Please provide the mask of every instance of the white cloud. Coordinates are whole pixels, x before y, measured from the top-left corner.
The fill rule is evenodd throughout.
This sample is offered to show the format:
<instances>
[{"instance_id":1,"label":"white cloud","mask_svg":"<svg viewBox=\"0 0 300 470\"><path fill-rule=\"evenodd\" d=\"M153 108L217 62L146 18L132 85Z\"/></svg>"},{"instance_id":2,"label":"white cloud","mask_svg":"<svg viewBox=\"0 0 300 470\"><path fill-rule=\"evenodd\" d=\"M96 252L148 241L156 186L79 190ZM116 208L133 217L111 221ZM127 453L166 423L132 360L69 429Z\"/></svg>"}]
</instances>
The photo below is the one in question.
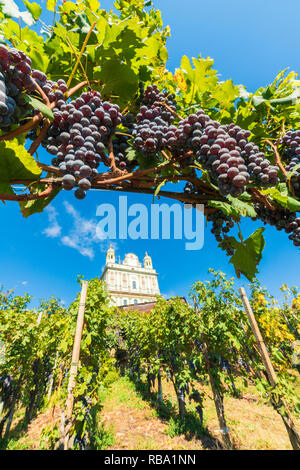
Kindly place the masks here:
<instances>
[{"instance_id":1,"label":"white cloud","mask_svg":"<svg viewBox=\"0 0 300 470\"><path fill-rule=\"evenodd\" d=\"M75 249L81 254L88 257L93 260L94 254L93 244L99 242L99 241L96 235L96 229L97 225L96 221L90 219L86 219L80 215L78 211L69 202L65 201L64 204L66 211L73 219L73 227L69 234L62 237L61 242L65 245Z\"/></svg>"},{"instance_id":2,"label":"white cloud","mask_svg":"<svg viewBox=\"0 0 300 470\"><path fill-rule=\"evenodd\" d=\"M28 284L28 281L24 281L20 283L25 286L26 285Z\"/></svg>"},{"instance_id":3,"label":"white cloud","mask_svg":"<svg viewBox=\"0 0 300 470\"><path fill-rule=\"evenodd\" d=\"M50 206L46 209L48 215L49 225L42 233L51 238L56 238L60 236L62 228L61 227L58 223L57 218L58 214L54 207Z\"/></svg>"},{"instance_id":4,"label":"white cloud","mask_svg":"<svg viewBox=\"0 0 300 470\"><path fill-rule=\"evenodd\" d=\"M76 250L83 256L93 259L95 255L95 246L97 245L101 252L105 252L111 242L107 239L99 240L99 226L97 232L97 221L93 219L87 219L81 216L77 209L73 205L66 201L65 200L64 205L66 212L72 219L73 223L68 233L61 233L65 232L59 224L57 219L59 215L56 210L52 207L47 208L49 222L49 226L42 232L48 237L57 238L59 237L62 244L68 247Z\"/></svg>"}]
</instances>

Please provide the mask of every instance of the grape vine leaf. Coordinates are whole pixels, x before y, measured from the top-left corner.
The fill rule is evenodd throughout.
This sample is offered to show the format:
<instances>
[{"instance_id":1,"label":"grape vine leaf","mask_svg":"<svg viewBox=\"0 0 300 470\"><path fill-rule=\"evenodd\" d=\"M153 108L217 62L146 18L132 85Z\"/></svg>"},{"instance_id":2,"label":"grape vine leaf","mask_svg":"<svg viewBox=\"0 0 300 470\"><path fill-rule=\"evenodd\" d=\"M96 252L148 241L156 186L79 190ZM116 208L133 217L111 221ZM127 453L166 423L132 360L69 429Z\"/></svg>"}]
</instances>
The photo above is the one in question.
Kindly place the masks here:
<instances>
[{"instance_id":1,"label":"grape vine leaf","mask_svg":"<svg viewBox=\"0 0 300 470\"><path fill-rule=\"evenodd\" d=\"M257 215L255 210L252 205L246 202L240 200L229 195L228 194L227 198L231 203L233 209L234 209L241 215L245 217L249 217L253 218Z\"/></svg>"},{"instance_id":2,"label":"grape vine leaf","mask_svg":"<svg viewBox=\"0 0 300 470\"><path fill-rule=\"evenodd\" d=\"M36 22L38 20L42 12L42 7L38 4L34 2L32 3L28 1L24 0L24 4Z\"/></svg>"},{"instance_id":3,"label":"grape vine leaf","mask_svg":"<svg viewBox=\"0 0 300 470\"><path fill-rule=\"evenodd\" d=\"M137 91L138 85L138 76L134 72L127 64L118 62L117 60L108 60L102 65L101 70L97 70L94 74L94 78L101 81L104 85L103 91L103 95L108 96L115 95L119 96L123 100L127 100L129 96L134 96Z\"/></svg>"},{"instance_id":4,"label":"grape vine leaf","mask_svg":"<svg viewBox=\"0 0 300 470\"><path fill-rule=\"evenodd\" d=\"M262 191L263 194L267 195L281 206L293 212L299 211L300 209L300 202L296 199L295 198L288 195L287 188L285 184L281 184L276 188L269 188L265 190Z\"/></svg>"},{"instance_id":5,"label":"grape vine leaf","mask_svg":"<svg viewBox=\"0 0 300 470\"><path fill-rule=\"evenodd\" d=\"M251 283L254 279L256 273L258 273L257 267L262 257L262 252L265 245L265 241L263 235L262 235L265 229L261 227L251 234L247 239L242 242L235 241L235 252L230 261L234 266L238 278L242 272L245 276Z\"/></svg>"},{"instance_id":6,"label":"grape vine leaf","mask_svg":"<svg viewBox=\"0 0 300 470\"><path fill-rule=\"evenodd\" d=\"M15 193L13 191L10 184L9 183L1 182L0 183L0 194L4 194L7 195L11 194L11 195Z\"/></svg>"},{"instance_id":7,"label":"grape vine leaf","mask_svg":"<svg viewBox=\"0 0 300 470\"><path fill-rule=\"evenodd\" d=\"M54 189L48 197L41 199L30 201L23 202L19 202L20 207L23 217L27 218L27 217L36 213L42 212L45 208L57 195L61 189L59 186ZM39 184L32 187L32 192L35 193L44 191L47 187L43 184Z\"/></svg>"},{"instance_id":8,"label":"grape vine leaf","mask_svg":"<svg viewBox=\"0 0 300 470\"><path fill-rule=\"evenodd\" d=\"M131 147L130 146L127 150L126 148L126 157L128 161L131 161L136 160L139 153L140 152L136 151L138 150Z\"/></svg>"},{"instance_id":9,"label":"grape vine leaf","mask_svg":"<svg viewBox=\"0 0 300 470\"><path fill-rule=\"evenodd\" d=\"M51 109L44 103L33 97L26 94L25 93L24 97L27 103L34 109L39 109L42 114L51 121L55 120Z\"/></svg>"},{"instance_id":10,"label":"grape vine leaf","mask_svg":"<svg viewBox=\"0 0 300 470\"><path fill-rule=\"evenodd\" d=\"M15 141L5 141L0 143L0 152L1 156L0 161L0 183L9 185L12 180L29 180L38 179L41 173L41 170L38 166L35 160L27 151L24 146L20 145Z\"/></svg>"},{"instance_id":11,"label":"grape vine leaf","mask_svg":"<svg viewBox=\"0 0 300 470\"><path fill-rule=\"evenodd\" d=\"M53 11L54 13L56 6L57 0L47 0L47 8L49 11Z\"/></svg>"},{"instance_id":12,"label":"grape vine leaf","mask_svg":"<svg viewBox=\"0 0 300 470\"><path fill-rule=\"evenodd\" d=\"M238 215L238 211L229 204L225 202L213 200L207 202L210 207L213 207L220 210L227 216L236 216Z\"/></svg>"}]
</instances>

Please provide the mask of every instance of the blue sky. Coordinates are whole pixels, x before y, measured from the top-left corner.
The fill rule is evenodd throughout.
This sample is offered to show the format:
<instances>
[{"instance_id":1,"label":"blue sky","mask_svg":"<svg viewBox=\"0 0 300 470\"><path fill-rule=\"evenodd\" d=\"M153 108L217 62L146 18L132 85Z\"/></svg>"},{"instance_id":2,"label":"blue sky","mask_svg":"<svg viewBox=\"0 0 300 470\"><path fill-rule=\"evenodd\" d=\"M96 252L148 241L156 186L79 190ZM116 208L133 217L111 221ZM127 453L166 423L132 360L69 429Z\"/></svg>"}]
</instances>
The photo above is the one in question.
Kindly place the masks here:
<instances>
[{"instance_id":1,"label":"blue sky","mask_svg":"<svg viewBox=\"0 0 300 470\"><path fill-rule=\"evenodd\" d=\"M243 2L233 0L204 2L200 0L156 0L153 5L161 10L164 23L170 25L172 35L168 42L169 57L168 66L171 71L179 65L182 56L209 56L215 59L215 67L224 79L232 78L235 84L243 83L251 92L271 82L280 69L288 67L299 72L299 42L298 21L300 10L299 1L288 0L283 3L278 0ZM117 207L120 194L101 191L90 191L84 201L77 201L72 193L62 192L44 213L24 219L16 203L0 204L1 225L0 234L0 283L7 289L15 288L17 293L29 292L36 300L54 295L69 305L78 291L77 274L83 274L86 279L101 275L108 243L99 241L95 236L95 227L99 220L96 216L96 207L102 203L111 203ZM234 277L234 271L225 254L218 248L208 226L205 230L204 248L199 251L185 251L185 240L115 240L116 255L123 259L126 252L134 252L142 259L146 251L152 256L154 266L159 273L160 291L165 295L187 295L193 282L208 279L207 270L211 267ZM299 252L288 239L286 234L267 226L265 233L266 243L258 279L276 296L280 284L299 285ZM128 195L128 203L143 203L150 207L152 196L140 195ZM259 225L250 221L243 221L242 226L243 235L249 236ZM113 2L109 0L101 1L101 7L112 8ZM237 282L237 286L242 285L247 286L248 281L244 279ZM41 160L49 161L43 150L40 154ZM161 198L160 202L169 202Z\"/></svg>"}]
</instances>

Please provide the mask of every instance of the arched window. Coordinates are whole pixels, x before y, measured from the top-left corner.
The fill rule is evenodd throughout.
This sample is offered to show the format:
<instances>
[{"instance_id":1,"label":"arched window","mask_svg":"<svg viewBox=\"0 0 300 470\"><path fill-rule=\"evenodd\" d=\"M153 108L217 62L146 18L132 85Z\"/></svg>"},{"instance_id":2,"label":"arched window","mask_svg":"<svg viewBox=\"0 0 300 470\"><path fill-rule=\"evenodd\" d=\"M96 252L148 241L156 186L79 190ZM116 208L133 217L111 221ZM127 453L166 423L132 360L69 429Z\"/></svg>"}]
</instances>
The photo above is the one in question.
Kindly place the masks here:
<instances>
[{"instance_id":1,"label":"arched window","mask_svg":"<svg viewBox=\"0 0 300 470\"><path fill-rule=\"evenodd\" d=\"M127 304L127 299L124 299L123 301L123 305L126 306Z\"/></svg>"},{"instance_id":2,"label":"arched window","mask_svg":"<svg viewBox=\"0 0 300 470\"><path fill-rule=\"evenodd\" d=\"M135 289L136 289L136 281L133 281L132 284L132 288Z\"/></svg>"},{"instance_id":3,"label":"arched window","mask_svg":"<svg viewBox=\"0 0 300 470\"><path fill-rule=\"evenodd\" d=\"M134 304L137 304L138 303L136 298L135 300L134 298Z\"/></svg>"}]
</instances>

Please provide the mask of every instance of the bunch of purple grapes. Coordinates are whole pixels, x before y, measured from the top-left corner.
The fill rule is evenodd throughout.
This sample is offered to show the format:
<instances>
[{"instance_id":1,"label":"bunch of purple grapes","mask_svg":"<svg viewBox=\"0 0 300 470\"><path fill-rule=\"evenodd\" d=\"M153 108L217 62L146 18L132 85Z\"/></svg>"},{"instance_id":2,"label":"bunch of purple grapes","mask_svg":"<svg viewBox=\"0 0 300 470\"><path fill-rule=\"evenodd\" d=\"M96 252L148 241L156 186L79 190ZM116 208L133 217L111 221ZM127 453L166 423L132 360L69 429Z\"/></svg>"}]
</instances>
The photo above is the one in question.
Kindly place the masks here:
<instances>
[{"instance_id":1,"label":"bunch of purple grapes","mask_svg":"<svg viewBox=\"0 0 300 470\"><path fill-rule=\"evenodd\" d=\"M221 211L217 211L207 214L207 221L212 222L213 226L211 230L212 234L214 235L217 242L222 243L223 247L226 251L229 256L233 256L233 251L229 244L226 245L226 241L229 239L227 234L230 230L230 229L234 227L234 222L220 210Z\"/></svg>"},{"instance_id":2,"label":"bunch of purple grapes","mask_svg":"<svg viewBox=\"0 0 300 470\"><path fill-rule=\"evenodd\" d=\"M247 139L252 135L250 131L244 130L234 124L226 125L221 125L218 121L214 121L201 110L180 121L177 126L173 125L174 119L172 111L176 111L176 104L173 96L167 97L167 94L160 93L156 85L146 88L143 104L137 117L138 127L134 145L137 149L147 154L153 154L164 149L168 149L174 154L179 154L185 151L192 151L197 162L207 169L213 182L218 185L221 194L237 197L243 193L250 179L261 185L275 185L279 182L278 175L279 170L278 166L273 166L257 146ZM191 157L182 163L182 167L194 163ZM166 103L170 109L167 109L161 105L162 101Z\"/></svg>"},{"instance_id":3,"label":"bunch of purple grapes","mask_svg":"<svg viewBox=\"0 0 300 470\"><path fill-rule=\"evenodd\" d=\"M144 93L143 105L144 104L140 110L140 112L137 116L137 123L141 122L143 119L147 119L151 120L158 116L160 116L162 120L169 124L173 123L175 119L172 112L161 104L164 103L167 107L176 112L177 108L174 95L170 95L166 92L160 92L157 85L149 85Z\"/></svg>"},{"instance_id":4,"label":"bunch of purple grapes","mask_svg":"<svg viewBox=\"0 0 300 470\"><path fill-rule=\"evenodd\" d=\"M49 128L43 143L49 153L55 156L52 161L52 165L58 167L62 176L62 185L65 190L71 190L78 185L74 196L79 199L84 199L86 192L91 186L91 182L98 174L97 169L104 155L108 137L114 134L116 128L121 122L121 116L119 106L106 101L102 103L100 93L96 91L83 92L80 97L68 103L61 97L57 95L65 84L61 81L57 81L58 88L54 87L54 91L49 92L54 94L55 99L59 98L53 111L54 121Z\"/></svg>"},{"instance_id":5,"label":"bunch of purple grapes","mask_svg":"<svg viewBox=\"0 0 300 470\"><path fill-rule=\"evenodd\" d=\"M227 233L234 227L234 223L232 219L224 214L221 210L207 214L207 221L213 224L211 231L215 238L218 243L222 243L223 249L227 250L226 251L227 255L231 256L233 255L233 251L229 243L227 243L228 237ZM200 195L201 193L199 189L191 182L187 182L184 189L184 192L189 195L194 195L192 194Z\"/></svg>"},{"instance_id":6,"label":"bunch of purple grapes","mask_svg":"<svg viewBox=\"0 0 300 470\"><path fill-rule=\"evenodd\" d=\"M270 161L266 158L264 153L259 151L259 147L247 139L251 133L250 131L241 129L240 127L232 123L232 124L225 126L229 136L235 139L240 150L240 154L246 163L249 174L252 181L255 181L259 184L264 186L269 185L275 185L279 183L278 173L279 169L277 166L271 165Z\"/></svg>"},{"instance_id":7,"label":"bunch of purple grapes","mask_svg":"<svg viewBox=\"0 0 300 470\"><path fill-rule=\"evenodd\" d=\"M129 141L130 137L122 135L118 135L113 141L113 148L116 167L122 170L132 171L136 167L138 163L136 159L129 161L127 157L127 150L131 148Z\"/></svg>"},{"instance_id":8,"label":"bunch of purple grapes","mask_svg":"<svg viewBox=\"0 0 300 470\"><path fill-rule=\"evenodd\" d=\"M280 145L282 146L282 150L283 158L287 163L285 170L288 172L293 171L291 178L291 182L296 194L300 196L300 166L296 169L295 166L300 164L300 130L294 130L296 131L289 130L286 134L280 141Z\"/></svg>"},{"instance_id":9,"label":"bunch of purple grapes","mask_svg":"<svg viewBox=\"0 0 300 470\"><path fill-rule=\"evenodd\" d=\"M4 45L0 44L0 130L8 131L11 125L20 121L30 109L22 94L23 91L31 92L34 91L36 86L32 77L31 62L30 58L26 56L26 54L14 48L9 49Z\"/></svg>"},{"instance_id":10,"label":"bunch of purple grapes","mask_svg":"<svg viewBox=\"0 0 300 470\"><path fill-rule=\"evenodd\" d=\"M153 154L162 149L171 145L176 142L175 136L176 126L171 125L175 120L171 111L161 104L162 103L168 106L171 110L176 111L176 105L173 94L169 97L167 93L160 93L156 85L149 85L145 91L143 100L143 104L140 108L140 111L137 115L137 120L138 126L136 136L134 142L134 146L141 151L147 154Z\"/></svg>"},{"instance_id":11,"label":"bunch of purple grapes","mask_svg":"<svg viewBox=\"0 0 300 470\"><path fill-rule=\"evenodd\" d=\"M134 121L134 116L131 112L126 115L122 116L122 124L126 129L125 134L120 128L120 133L114 137L113 144L113 149L115 158L115 162L117 167L122 170L126 170L131 171L135 167L136 167L138 162L134 159L129 161L127 157L127 152L131 147L132 149L130 141L136 134L138 125Z\"/></svg>"},{"instance_id":12,"label":"bunch of purple grapes","mask_svg":"<svg viewBox=\"0 0 300 470\"><path fill-rule=\"evenodd\" d=\"M285 209L275 210L268 209L261 205L257 204L254 207L257 214L257 218L253 220L260 219L264 224L268 224L276 227L277 230L283 230L289 234L289 239L293 241L294 245L298 247L300 246L300 217L297 217L296 213Z\"/></svg>"},{"instance_id":13,"label":"bunch of purple grapes","mask_svg":"<svg viewBox=\"0 0 300 470\"><path fill-rule=\"evenodd\" d=\"M245 161L241 155L241 149L237 145L237 141L226 132L226 126L222 126L219 122L211 120L204 112L203 110L199 110L196 114L192 114L179 123L175 135L177 142L173 145L181 150L192 150L195 154L196 161L209 171L210 176L220 189L221 194L225 195L230 194L235 197L241 195L250 178Z\"/></svg>"}]
</instances>

